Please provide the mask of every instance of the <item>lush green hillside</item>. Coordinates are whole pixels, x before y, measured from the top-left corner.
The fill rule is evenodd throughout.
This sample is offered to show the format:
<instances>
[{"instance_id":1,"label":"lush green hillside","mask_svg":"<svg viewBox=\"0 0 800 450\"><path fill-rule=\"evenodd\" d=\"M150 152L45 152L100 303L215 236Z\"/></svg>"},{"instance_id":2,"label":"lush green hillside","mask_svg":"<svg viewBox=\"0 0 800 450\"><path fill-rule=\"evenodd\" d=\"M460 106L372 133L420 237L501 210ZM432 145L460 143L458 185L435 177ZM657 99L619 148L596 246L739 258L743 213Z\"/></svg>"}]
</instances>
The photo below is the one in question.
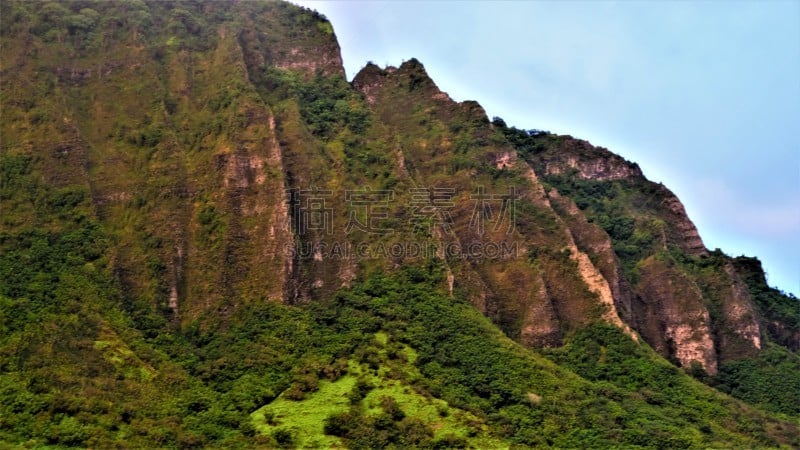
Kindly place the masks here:
<instances>
[{"instance_id":1,"label":"lush green hillside","mask_svg":"<svg viewBox=\"0 0 800 450\"><path fill-rule=\"evenodd\" d=\"M615 328L598 324L572 336L565 347L540 355L509 340L462 299L448 297L442 290L442 267L434 263L391 275L377 274L328 300L297 307L265 303L240 309L209 331L193 329L146 336L136 331L119 307L106 299L114 294L97 279L73 288L98 290L98 298L87 297L77 307L61 289L51 301L65 304L20 331L9 321L2 354L9 355L3 373L3 434L5 441L97 446L208 445L344 445L356 447L380 447L389 445L502 447L512 445L681 447L798 445L796 425L774 419L700 384ZM70 277L69 270L62 270L58 277ZM10 300L3 311L15 311Z\"/></svg>"},{"instance_id":2,"label":"lush green hillside","mask_svg":"<svg viewBox=\"0 0 800 450\"><path fill-rule=\"evenodd\" d=\"M476 102L452 102L414 58L398 68L367 65L352 82L346 81L332 25L321 15L282 2L76 1L62 3L3 1L0 11L0 443L11 446L123 448L382 447L424 448L589 447L703 448L799 447L800 361L800 303L767 286L759 261L707 251L676 197L664 187L645 180L636 165L572 137L521 131L489 118ZM367 250L344 258L338 248Z\"/></svg>"}]
</instances>

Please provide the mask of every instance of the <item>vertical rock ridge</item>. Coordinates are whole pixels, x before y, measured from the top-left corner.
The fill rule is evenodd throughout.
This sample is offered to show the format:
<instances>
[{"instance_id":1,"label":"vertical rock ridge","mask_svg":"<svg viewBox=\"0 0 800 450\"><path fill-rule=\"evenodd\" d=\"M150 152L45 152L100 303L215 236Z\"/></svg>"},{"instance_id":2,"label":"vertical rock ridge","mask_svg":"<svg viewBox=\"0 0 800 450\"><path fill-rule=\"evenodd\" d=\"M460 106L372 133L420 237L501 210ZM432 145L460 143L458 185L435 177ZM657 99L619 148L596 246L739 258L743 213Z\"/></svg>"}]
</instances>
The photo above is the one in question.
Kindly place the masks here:
<instances>
[{"instance_id":1,"label":"vertical rock ridge","mask_svg":"<svg viewBox=\"0 0 800 450\"><path fill-rule=\"evenodd\" d=\"M667 261L651 257L640 266L641 278L639 285L645 304L645 315L657 317L657 321L646 321L644 327L638 331L656 350L666 357L674 357L682 367L689 368L695 363L699 363L708 374L715 375L717 371L717 355L711 330L711 318L708 310L704 305L702 293L695 283L674 267Z\"/></svg>"},{"instance_id":2,"label":"vertical rock ridge","mask_svg":"<svg viewBox=\"0 0 800 450\"><path fill-rule=\"evenodd\" d=\"M576 230L569 225L583 216L574 203L561 197L557 190L551 189L548 194L548 198L563 207L567 219L559 217L565 227L571 259L577 263L578 273L591 292L597 295L598 300L606 308L602 318L609 323L620 328L633 339L638 341L636 335L630 327L622 321L617 310L617 302L613 294L609 282L591 260L588 254L581 250L576 243ZM560 208L555 208L557 213Z\"/></svg>"}]
</instances>

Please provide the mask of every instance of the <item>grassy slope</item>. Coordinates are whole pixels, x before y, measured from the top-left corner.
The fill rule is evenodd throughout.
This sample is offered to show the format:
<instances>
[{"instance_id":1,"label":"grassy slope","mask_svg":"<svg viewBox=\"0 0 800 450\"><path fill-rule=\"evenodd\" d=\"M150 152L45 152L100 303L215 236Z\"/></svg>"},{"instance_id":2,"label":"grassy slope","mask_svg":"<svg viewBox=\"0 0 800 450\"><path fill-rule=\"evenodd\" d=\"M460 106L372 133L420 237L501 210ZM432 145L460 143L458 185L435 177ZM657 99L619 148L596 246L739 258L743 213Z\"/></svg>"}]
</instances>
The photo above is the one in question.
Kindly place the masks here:
<instances>
[{"instance_id":1,"label":"grassy slope","mask_svg":"<svg viewBox=\"0 0 800 450\"><path fill-rule=\"evenodd\" d=\"M341 446L341 440L336 437L325 435L323 431L323 422L328 416L346 411L350 405L346 396L356 383L356 375L346 375L333 382L326 380L320 382L319 389L305 400L301 402L279 397L269 404L255 411L251 415L256 428L259 432L270 435L279 429L286 429L292 434L295 445L305 448L313 448ZM274 418L268 421L265 417Z\"/></svg>"},{"instance_id":2,"label":"grassy slope","mask_svg":"<svg viewBox=\"0 0 800 450\"><path fill-rule=\"evenodd\" d=\"M399 404L406 417L416 418L431 427L435 439L450 436L464 438L469 446L477 448L505 448L509 446L508 442L486 435L487 426L473 414L450 406L443 400L424 395L416 390L408 381L423 378L414 364L417 356L415 351L406 345L401 345L402 356L395 352L388 356L386 346L388 335L382 331L375 335L375 342L380 349L376 354L380 362L374 370L367 364L350 361L347 374L334 381L321 380L318 389L301 401L291 400L282 395L251 414L256 429L261 433L273 435L280 429L288 430L292 434L294 444L299 447L312 448L343 446L342 439L324 433L324 421L330 416L346 412L354 404L347 397L359 380L363 380L371 386L369 393L355 404L364 411L367 416L378 416L382 411L380 406L382 397L391 397Z\"/></svg>"}]
</instances>

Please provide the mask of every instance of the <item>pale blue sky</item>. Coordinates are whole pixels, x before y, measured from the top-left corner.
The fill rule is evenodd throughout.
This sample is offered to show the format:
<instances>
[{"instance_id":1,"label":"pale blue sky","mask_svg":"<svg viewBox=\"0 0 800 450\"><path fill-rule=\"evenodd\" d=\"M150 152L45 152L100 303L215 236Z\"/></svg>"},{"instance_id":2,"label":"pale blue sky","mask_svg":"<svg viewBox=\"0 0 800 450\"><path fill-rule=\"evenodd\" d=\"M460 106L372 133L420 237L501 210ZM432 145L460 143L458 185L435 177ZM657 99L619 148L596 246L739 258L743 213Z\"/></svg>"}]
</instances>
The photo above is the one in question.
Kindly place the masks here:
<instances>
[{"instance_id":1,"label":"pale blue sky","mask_svg":"<svg viewBox=\"0 0 800 450\"><path fill-rule=\"evenodd\" d=\"M680 197L709 248L719 248L731 255L758 256L763 262L771 285L800 296L800 94L800 1L724 2L644 1L606 2L440 1L436 2L304 1L295 2L327 15L335 28L349 80L370 60L379 65L398 65L414 56L422 62L435 82L456 100L478 100L490 116L499 116L518 128L538 128L586 139L639 163L648 178L664 183Z\"/></svg>"}]
</instances>

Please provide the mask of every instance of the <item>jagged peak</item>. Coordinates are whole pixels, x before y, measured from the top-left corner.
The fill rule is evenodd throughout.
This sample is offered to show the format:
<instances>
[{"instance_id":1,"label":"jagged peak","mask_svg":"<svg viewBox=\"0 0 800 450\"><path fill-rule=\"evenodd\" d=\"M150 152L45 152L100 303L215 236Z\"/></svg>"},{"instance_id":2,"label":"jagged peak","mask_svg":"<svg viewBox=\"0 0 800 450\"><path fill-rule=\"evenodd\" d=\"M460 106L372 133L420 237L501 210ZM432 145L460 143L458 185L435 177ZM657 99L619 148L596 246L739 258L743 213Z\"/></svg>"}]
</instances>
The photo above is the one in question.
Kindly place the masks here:
<instances>
[{"instance_id":1,"label":"jagged peak","mask_svg":"<svg viewBox=\"0 0 800 450\"><path fill-rule=\"evenodd\" d=\"M353 87L359 91L365 96L368 103L373 104L376 102L375 91L379 89L385 84L388 74L391 73L389 69L395 69L390 67L383 69L370 61L357 73L352 82Z\"/></svg>"},{"instance_id":2,"label":"jagged peak","mask_svg":"<svg viewBox=\"0 0 800 450\"><path fill-rule=\"evenodd\" d=\"M352 85L358 89L362 89L359 87L371 84L380 79L386 77L387 73L387 69L383 69L371 61L370 61L353 77Z\"/></svg>"},{"instance_id":3,"label":"jagged peak","mask_svg":"<svg viewBox=\"0 0 800 450\"><path fill-rule=\"evenodd\" d=\"M419 71L423 72L427 77L427 73L423 64L416 58L412 57L412 58L408 60L403 62L398 70L405 71Z\"/></svg>"},{"instance_id":4,"label":"jagged peak","mask_svg":"<svg viewBox=\"0 0 800 450\"><path fill-rule=\"evenodd\" d=\"M370 85L389 76L406 77L410 77L414 88L418 88L423 84L430 86L441 92L428 74L421 62L414 57L409 60L403 61L399 67L388 65L383 68L370 61L357 73L353 80L353 85L358 88L359 86Z\"/></svg>"},{"instance_id":5,"label":"jagged peak","mask_svg":"<svg viewBox=\"0 0 800 450\"><path fill-rule=\"evenodd\" d=\"M446 93L442 92L430 76L422 63L415 58L403 62L395 73L396 76L406 78L407 80L409 91L418 90L425 90L430 91L435 96L438 94L443 94L449 98Z\"/></svg>"},{"instance_id":6,"label":"jagged peak","mask_svg":"<svg viewBox=\"0 0 800 450\"><path fill-rule=\"evenodd\" d=\"M467 112L479 118L484 119L489 122L488 115L485 110L480 103L474 100L466 100L459 103L460 106Z\"/></svg>"},{"instance_id":7,"label":"jagged peak","mask_svg":"<svg viewBox=\"0 0 800 450\"><path fill-rule=\"evenodd\" d=\"M405 84L409 92L419 91L424 93L431 98L452 105L457 105L467 112L472 113L488 121L488 116L484 108L476 100L466 100L458 103L450 97L446 92L442 91L430 76L422 63L416 57L402 62L399 67L388 65L383 68L370 61L353 77L352 86L366 95L368 103L373 104L376 100L375 96L376 90L381 88L389 81Z\"/></svg>"}]
</instances>

